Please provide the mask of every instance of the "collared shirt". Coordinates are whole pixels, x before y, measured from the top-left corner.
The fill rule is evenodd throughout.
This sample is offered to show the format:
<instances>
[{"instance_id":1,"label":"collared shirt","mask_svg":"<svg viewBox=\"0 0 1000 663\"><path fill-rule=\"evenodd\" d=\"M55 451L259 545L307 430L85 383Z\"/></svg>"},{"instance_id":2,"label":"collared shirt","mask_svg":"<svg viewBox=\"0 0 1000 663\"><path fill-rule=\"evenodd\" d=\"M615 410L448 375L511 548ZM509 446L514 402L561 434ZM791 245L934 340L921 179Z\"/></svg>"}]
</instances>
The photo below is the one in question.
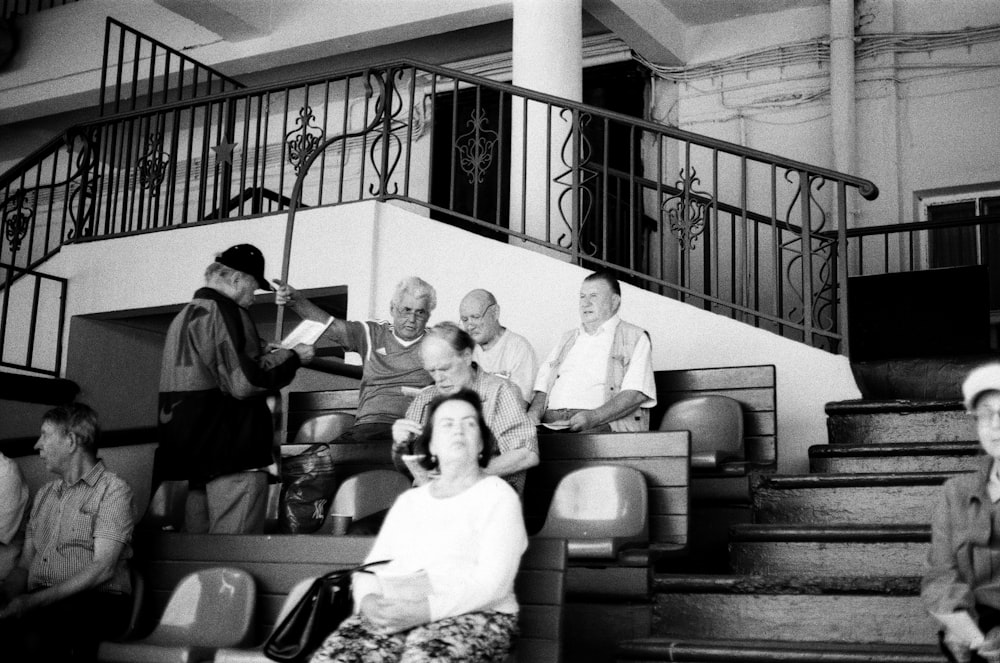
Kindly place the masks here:
<instances>
[{"instance_id":1,"label":"collared shirt","mask_svg":"<svg viewBox=\"0 0 1000 663\"><path fill-rule=\"evenodd\" d=\"M534 350L529 342L522 336L507 329L488 351L477 344L473 352L473 359L483 370L507 379L518 388L522 401L530 402L538 364Z\"/></svg>"},{"instance_id":2,"label":"collared shirt","mask_svg":"<svg viewBox=\"0 0 1000 663\"><path fill-rule=\"evenodd\" d=\"M497 456L519 448L526 448L538 454L537 430L528 418L522 403L509 382L504 379L486 372L474 366L475 375L472 388L481 397L485 421L497 442ZM436 385L430 385L415 396L406 413L406 418L424 424L427 418L427 409L431 401L440 394ZM521 495L524 486L525 472L521 471L504 477Z\"/></svg>"},{"instance_id":3,"label":"collared shirt","mask_svg":"<svg viewBox=\"0 0 1000 663\"><path fill-rule=\"evenodd\" d=\"M126 561L132 556L130 545L134 521L133 493L128 484L116 475L106 470L103 461L98 461L89 472L71 485L60 479L45 484L37 493L27 529L26 540L34 544L34 557L29 571L28 586L29 591L56 585L80 573L93 562L95 539L103 538L122 543L123 547L113 577L95 588L98 592L129 593L131 589Z\"/></svg>"},{"instance_id":4,"label":"collared shirt","mask_svg":"<svg viewBox=\"0 0 1000 663\"><path fill-rule=\"evenodd\" d=\"M23 480L20 470L16 462L0 453L0 577L5 577L15 567L20 554L23 541L23 532L22 527L29 499L29 488Z\"/></svg>"},{"instance_id":5,"label":"collared shirt","mask_svg":"<svg viewBox=\"0 0 1000 663\"><path fill-rule=\"evenodd\" d=\"M606 321L591 335L582 328L575 342L566 355L559 369L559 374L548 397L547 409L594 409L606 403L606 383L608 371L608 359L616 330L621 320L617 314ZM634 390L643 393L648 399L641 407L655 406L656 391L651 359L651 345L647 336L643 335L637 343L619 391ZM540 367L535 383L535 391L545 391L549 380L551 367L560 349L557 344Z\"/></svg>"}]
</instances>

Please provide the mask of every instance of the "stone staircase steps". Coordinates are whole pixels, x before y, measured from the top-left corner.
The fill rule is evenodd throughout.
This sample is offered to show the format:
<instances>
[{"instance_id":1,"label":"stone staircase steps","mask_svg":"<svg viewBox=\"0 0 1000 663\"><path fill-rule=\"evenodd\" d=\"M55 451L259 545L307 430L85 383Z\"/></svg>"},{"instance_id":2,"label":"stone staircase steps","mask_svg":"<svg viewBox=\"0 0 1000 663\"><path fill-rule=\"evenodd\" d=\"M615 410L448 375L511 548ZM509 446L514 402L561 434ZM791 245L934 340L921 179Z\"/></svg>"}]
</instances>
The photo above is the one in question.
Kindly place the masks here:
<instances>
[{"instance_id":1,"label":"stone staircase steps","mask_svg":"<svg viewBox=\"0 0 1000 663\"><path fill-rule=\"evenodd\" d=\"M905 400L871 401L856 400L830 403L826 407L829 444L895 444L919 442L966 442L975 441L975 427L959 401L911 401Z\"/></svg>"},{"instance_id":2,"label":"stone staircase steps","mask_svg":"<svg viewBox=\"0 0 1000 663\"><path fill-rule=\"evenodd\" d=\"M920 473L866 474L755 475L751 489L754 521L759 524L779 523L794 524L927 524L940 484L956 473L949 472L924 472Z\"/></svg>"},{"instance_id":3,"label":"stone staircase steps","mask_svg":"<svg viewBox=\"0 0 1000 663\"><path fill-rule=\"evenodd\" d=\"M653 636L684 639L754 640L766 636L767 640L931 645L936 641L936 626L919 599L919 577L829 577L758 575L702 576L658 575L653 580L654 601L652 631Z\"/></svg>"},{"instance_id":4,"label":"stone staircase steps","mask_svg":"<svg viewBox=\"0 0 1000 663\"><path fill-rule=\"evenodd\" d=\"M815 445L809 448L810 473L872 473L959 472L972 470L982 452L978 442L931 442L927 443L915 443L868 445L839 444Z\"/></svg>"},{"instance_id":5,"label":"stone staircase steps","mask_svg":"<svg viewBox=\"0 0 1000 663\"><path fill-rule=\"evenodd\" d=\"M941 663L943 657L936 645L864 644L820 642L791 642L768 640L709 640L653 638L644 638L622 643L618 649L617 663L637 663L641 661L670 661L680 663L698 663L721 662L747 663Z\"/></svg>"},{"instance_id":6,"label":"stone staircase steps","mask_svg":"<svg viewBox=\"0 0 1000 663\"><path fill-rule=\"evenodd\" d=\"M912 525L834 525L820 526L774 524L770 525L738 525L730 529L730 563L734 573L745 575L814 575L847 577L858 576L920 576L923 572L930 540L930 526Z\"/></svg>"}]
</instances>

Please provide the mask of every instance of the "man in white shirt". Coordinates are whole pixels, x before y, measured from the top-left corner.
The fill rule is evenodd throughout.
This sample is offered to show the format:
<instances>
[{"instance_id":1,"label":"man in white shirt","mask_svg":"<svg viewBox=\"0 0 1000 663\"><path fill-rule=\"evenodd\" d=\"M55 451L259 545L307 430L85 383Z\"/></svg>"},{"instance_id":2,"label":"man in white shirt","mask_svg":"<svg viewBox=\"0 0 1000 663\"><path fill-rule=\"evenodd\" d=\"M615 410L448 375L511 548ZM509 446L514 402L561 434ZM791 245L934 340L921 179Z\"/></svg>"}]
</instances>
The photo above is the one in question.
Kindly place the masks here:
<instances>
[{"instance_id":1,"label":"man in white shirt","mask_svg":"<svg viewBox=\"0 0 1000 663\"><path fill-rule=\"evenodd\" d=\"M481 369L509 380L517 388L518 394L526 407L531 396L538 367L536 355L530 343L523 337L502 326L499 322L500 308L493 294L483 289L476 289L469 292L462 300L459 313L462 326L476 343L472 359Z\"/></svg>"},{"instance_id":2,"label":"man in white shirt","mask_svg":"<svg viewBox=\"0 0 1000 663\"><path fill-rule=\"evenodd\" d=\"M649 409L657 403L651 356L651 344L647 331L620 319L618 315L622 295L617 279L604 271L588 275L581 286L579 305L582 326L566 332L539 369L528 414L529 418L547 428L575 432L627 432L649 430Z\"/></svg>"}]
</instances>

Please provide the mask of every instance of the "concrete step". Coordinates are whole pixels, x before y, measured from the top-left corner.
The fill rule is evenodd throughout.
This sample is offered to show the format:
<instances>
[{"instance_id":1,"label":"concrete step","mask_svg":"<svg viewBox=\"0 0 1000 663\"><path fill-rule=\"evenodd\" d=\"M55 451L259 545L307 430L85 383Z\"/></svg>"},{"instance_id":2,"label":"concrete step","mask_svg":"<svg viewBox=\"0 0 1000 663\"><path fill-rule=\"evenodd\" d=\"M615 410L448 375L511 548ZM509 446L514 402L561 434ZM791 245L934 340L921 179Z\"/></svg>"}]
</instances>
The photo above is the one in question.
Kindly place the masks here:
<instances>
[{"instance_id":1,"label":"concrete step","mask_svg":"<svg viewBox=\"0 0 1000 663\"><path fill-rule=\"evenodd\" d=\"M755 524L777 523L794 524L929 524L930 514L942 483L957 473L941 472L864 474L755 475L752 480L752 505Z\"/></svg>"},{"instance_id":2,"label":"concrete step","mask_svg":"<svg viewBox=\"0 0 1000 663\"><path fill-rule=\"evenodd\" d=\"M942 443L921 443L862 445L833 444L815 445L809 448L810 471L816 473L873 473L958 472L973 470L977 459L983 454L979 442L946 442Z\"/></svg>"},{"instance_id":3,"label":"concrete step","mask_svg":"<svg viewBox=\"0 0 1000 663\"><path fill-rule=\"evenodd\" d=\"M922 401L900 400L877 401L869 400L852 400L826 404L828 439L831 444L892 444L922 442L969 442L977 439L973 420L965 413L960 401Z\"/></svg>"},{"instance_id":4,"label":"concrete step","mask_svg":"<svg viewBox=\"0 0 1000 663\"><path fill-rule=\"evenodd\" d=\"M652 636L683 639L750 640L766 634L769 639L793 642L816 641L918 645L931 645L936 642L937 626L925 610L919 596L920 577L834 577L741 575L727 576L657 575L653 581L654 598Z\"/></svg>"},{"instance_id":5,"label":"concrete step","mask_svg":"<svg viewBox=\"0 0 1000 663\"><path fill-rule=\"evenodd\" d=\"M829 642L788 642L765 640L706 640L659 638L643 638L619 643L616 663L637 663L641 661L656 661L686 663L728 662L735 663L862 663L940 663L944 658L936 645L860 644Z\"/></svg>"},{"instance_id":6,"label":"concrete step","mask_svg":"<svg viewBox=\"0 0 1000 663\"><path fill-rule=\"evenodd\" d=\"M930 541L930 527L906 525L736 525L730 529L730 563L734 573L748 575L814 575L847 577L918 576L923 574Z\"/></svg>"}]
</instances>

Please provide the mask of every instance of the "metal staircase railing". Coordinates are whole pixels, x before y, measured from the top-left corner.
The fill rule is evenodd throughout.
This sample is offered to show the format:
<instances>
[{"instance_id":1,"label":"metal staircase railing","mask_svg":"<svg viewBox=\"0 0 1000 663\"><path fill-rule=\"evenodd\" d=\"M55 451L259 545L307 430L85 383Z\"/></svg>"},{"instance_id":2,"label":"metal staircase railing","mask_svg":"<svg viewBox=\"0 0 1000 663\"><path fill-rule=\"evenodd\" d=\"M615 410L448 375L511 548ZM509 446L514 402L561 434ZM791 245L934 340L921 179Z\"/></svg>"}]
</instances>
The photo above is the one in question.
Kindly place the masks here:
<instances>
[{"instance_id":1,"label":"metal staircase railing","mask_svg":"<svg viewBox=\"0 0 1000 663\"><path fill-rule=\"evenodd\" d=\"M31 268L62 243L159 230L181 225L274 213L287 209L299 168L308 160L312 166L302 182L302 206L334 205L368 199L401 199L427 208L432 217L505 241L529 243L591 268L611 268L632 283L819 347L846 354L846 264L837 257L845 254L847 194L854 189L870 200L878 193L870 181L444 68L404 61L263 87L235 90L118 114L80 125L0 177L0 202L4 231L0 239L0 260Z\"/></svg>"}]
</instances>

